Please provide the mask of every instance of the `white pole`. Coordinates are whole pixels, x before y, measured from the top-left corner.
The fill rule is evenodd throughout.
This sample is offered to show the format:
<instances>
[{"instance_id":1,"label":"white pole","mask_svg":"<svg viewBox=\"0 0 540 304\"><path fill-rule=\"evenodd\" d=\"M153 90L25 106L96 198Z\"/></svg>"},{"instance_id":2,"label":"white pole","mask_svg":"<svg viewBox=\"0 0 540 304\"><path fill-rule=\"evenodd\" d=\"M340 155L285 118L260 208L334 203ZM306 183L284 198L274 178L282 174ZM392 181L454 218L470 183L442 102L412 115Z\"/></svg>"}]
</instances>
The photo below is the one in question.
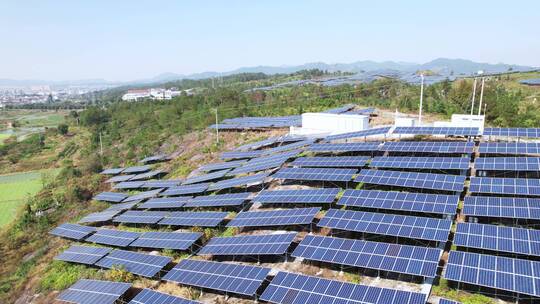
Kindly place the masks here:
<instances>
[{"instance_id":1,"label":"white pole","mask_svg":"<svg viewBox=\"0 0 540 304\"><path fill-rule=\"evenodd\" d=\"M100 147L100 155L103 156L103 151L102 136L102 132L99 133Z\"/></svg>"},{"instance_id":2,"label":"white pole","mask_svg":"<svg viewBox=\"0 0 540 304\"><path fill-rule=\"evenodd\" d=\"M420 75L421 79L421 85L420 100L419 117L419 124L421 127L422 123L422 113L423 99L423 95L424 79L424 75L422 74Z\"/></svg>"},{"instance_id":3,"label":"white pole","mask_svg":"<svg viewBox=\"0 0 540 304\"><path fill-rule=\"evenodd\" d=\"M478 115L482 114L481 113L483 97L484 87L485 82L485 78L483 76L482 79L481 89L480 98L480 102L478 111Z\"/></svg>"},{"instance_id":4,"label":"white pole","mask_svg":"<svg viewBox=\"0 0 540 304\"><path fill-rule=\"evenodd\" d=\"M219 131L218 114L218 110L219 109L215 108L215 112L216 128L216 143L220 144L219 143Z\"/></svg>"},{"instance_id":5,"label":"white pole","mask_svg":"<svg viewBox=\"0 0 540 304\"><path fill-rule=\"evenodd\" d=\"M474 105L475 101L476 89L477 82L477 78L475 76L474 80L473 91L472 102L471 111L471 115L473 115Z\"/></svg>"},{"instance_id":6,"label":"white pole","mask_svg":"<svg viewBox=\"0 0 540 304\"><path fill-rule=\"evenodd\" d=\"M485 103L484 106L484 115L486 115L487 103Z\"/></svg>"}]
</instances>

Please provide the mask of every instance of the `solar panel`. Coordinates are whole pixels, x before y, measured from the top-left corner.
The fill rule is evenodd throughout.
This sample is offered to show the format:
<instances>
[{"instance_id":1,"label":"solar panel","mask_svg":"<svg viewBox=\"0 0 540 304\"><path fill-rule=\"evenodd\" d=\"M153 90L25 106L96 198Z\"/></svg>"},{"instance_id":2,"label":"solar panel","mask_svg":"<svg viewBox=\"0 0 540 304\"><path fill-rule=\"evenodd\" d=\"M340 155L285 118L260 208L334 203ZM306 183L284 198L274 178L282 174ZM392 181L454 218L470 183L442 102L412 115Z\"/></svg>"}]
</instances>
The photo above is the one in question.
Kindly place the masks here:
<instances>
[{"instance_id":1,"label":"solar panel","mask_svg":"<svg viewBox=\"0 0 540 304\"><path fill-rule=\"evenodd\" d=\"M247 192L243 193L238 193L226 194L203 196L198 196L194 198L188 202L183 206L186 208L192 208L215 207L240 206L251 196L252 193Z\"/></svg>"},{"instance_id":2,"label":"solar panel","mask_svg":"<svg viewBox=\"0 0 540 304\"><path fill-rule=\"evenodd\" d=\"M303 204L318 203L331 204L342 189L336 188L322 188L320 189L276 190L262 190L252 201L257 202L264 204L296 204L305 203Z\"/></svg>"},{"instance_id":3,"label":"solar panel","mask_svg":"<svg viewBox=\"0 0 540 304\"><path fill-rule=\"evenodd\" d=\"M463 214L470 216L505 218L514 218L540 220L540 199L526 198L500 197L470 196L465 196L464 203Z\"/></svg>"},{"instance_id":4,"label":"solar panel","mask_svg":"<svg viewBox=\"0 0 540 304\"><path fill-rule=\"evenodd\" d=\"M156 196L165 189L160 188L159 189L155 189L146 191L140 192L134 195L128 197L124 199L124 202L139 201L145 199L152 198Z\"/></svg>"},{"instance_id":5,"label":"solar panel","mask_svg":"<svg viewBox=\"0 0 540 304\"><path fill-rule=\"evenodd\" d=\"M442 250L440 249L384 243L313 235L307 235L300 243L292 254L293 257L357 267L407 274L431 278L435 278Z\"/></svg>"},{"instance_id":6,"label":"solar panel","mask_svg":"<svg viewBox=\"0 0 540 304\"><path fill-rule=\"evenodd\" d=\"M262 155L263 151L257 150L255 151L233 151L225 152L221 153L220 158L223 159L241 159L258 157Z\"/></svg>"},{"instance_id":7,"label":"solar panel","mask_svg":"<svg viewBox=\"0 0 540 304\"><path fill-rule=\"evenodd\" d=\"M182 184L182 185L186 185L200 183L223 178L230 170L229 169L225 169L223 170L217 171L210 173L202 175L191 177L185 180Z\"/></svg>"},{"instance_id":8,"label":"solar panel","mask_svg":"<svg viewBox=\"0 0 540 304\"><path fill-rule=\"evenodd\" d=\"M144 164L149 163L159 162L163 161L167 161L171 159L168 155L164 154L157 154L159 155L154 155L146 157L140 160L139 162Z\"/></svg>"},{"instance_id":9,"label":"solar panel","mask_svg":"<svg viewBox=\"0 0 540 304\"><path fill-rule=\"evenodd\" d=\"M301 303L323 303L356 304L424 304L426 301L426 295L421 293L411 292L358 284L332 280L317 277L285 272L278 272L269 285L264 291L260 299L267 302L280 304Z\"/></svg>"},{"instance_id":10,"label":"solar panel","mask_svg":"<svg viewBox=\"0 0 540 304\"><path fill-rule=\"evenodd\" d=\"M151 166L147 165L142 165L144 166L135 166L129 167L124 169L122 173L127 174L133 174L133 173L137 174L149 171L151 170Z\"/></svg>"},{"instance_id":11,"label":"solar panel","mask_svg":"<svg viewBox=\"0 0 540 304\"><path fill-rule=\"evenodd\" d=\"M295 160L291 163L292 166L301 167L337 167L354 168L361 167L365 166L367 162L370 158L365 156L341 156L339 157L302 157Z\"/></svg>"},{"instance_id":12,"label":"solar panel","mask_svg":"<svg viewBox=\"0 0 540 304\"><path fill-rule=\"evenodd\" d=\"M237 216L228 223L227 227L251 227L274 226L301 225L310 224L321 208L319 207L315 207L311 208L300 208L285 210L259 211L240 212Z\"/></svg>"},{"instance_id":13,"label":"solar panel","mask_svg":"<svg viewBox=\"0 0 540 304\"><path fill-rule=\"evenodd\" d=\"M325 216L319 221L318 226L322 227L333 228L342 230L403 237L414 239L445 242L447 241L452 221L430 218L365 212L333 209L329 209Z\"/></svg>"},{"instance_id":14,"label":"solar panel","mask_svg":"<svg viewBox=\"0 0 540 304\"><path fill-rule=\"evenodd\" d=\"M201 237L202 237L203 233L197 232L145 232L132 243L128 246L132 247L155 248L164 249L187 250Z\"/></svg>"},{"instance_id":15,"label":"solar panel","mask_svg":"<svg viewBox=\"0 0 540 304\"><path fill-rule=\"evenodd\" d=\"M115 203L119 203L128 197L127 195L123 193L113 192L102 192L92 198L94 200L98 201Z\"/></svg>"},{"instance_id":16,"label":"solar panel","mask_svg":"<svg viewBox=\"0 0 540 304\"><path fill-rule=\"evenodd\" d=\"M538 270L540 267L540 262L481 254L456 251L450 251L445 277L448 280L466 283L513 292L535 296L540 296L540 278Z\"/></svg>"},{"instance_id":17,"label":"solar panel","mask_svg":"<svg viewBox=\"0 0 540 304\"><path fill-rule=\"evenodd\" d=\"M540 231L531 229L517 228L475 223L458 223L454 241L454 245L466 247L504 252L534 256L540 256Z\"/></svg>"},{"instance_id":18,"label":"solar panel","mask_svg":"<svg viewBox=\"0 0 540 304\"><path fill-rule=\"evenodd\" d=\"M260 173L251 175L235 178L224 180L211 184L208 188L208 190L219 190L236 187L242 186L246 186L248 187L254 185L260 184L265 182L265 180L269 175L269 173Z\"/></svg>"},{"instance_id":19,"label":"solar panel","mask_svg":"<svg viewBox=\"0 0 540 304\"><path fill-rule=\"evenodd\" d=\"M253 296L266 278L271 269L267 268L227 263L214 262L188 259L185 259L180 262L164 276L164 280L192 286L251 296Z\"/></svg>"},{"instance_id":20,"label":"solar panel","mask_svg":"<svg viewBox=\"0 0 540 304\"><path fill-rule=\"evenodd\" d=\"M189 196L181 196L179 197L166 197L152 198L144 203L138 206L139 209L177 209L182 207L193 198Z\"/></svg>"},{"instance_id":21,"label":"solar panel","mask_svg":"<svg viewBox=\"0 0 540 304\"><path fill-rule=\"evenodd\" d=\"M152 180L148 181L144 181L141 187L142 188L169 188L178 186L181 184L182 180Z\"/></svg>"},{"instance_id":22,"label":"solar panel","mask_svg":"<svg viewBox=\"0 0 540 304\"><path fill-rule=\"evenodd\" d=\"M366 169L362 169L354 181L364 183L370 184L394 186L427 189L441 190L459 192L463 191L464 184L466 176L426 173L407 172L397 171L376 170Z\"/></svg>"},{"instance_id":23,"label":"solar panel","mask_svg":"<svg viewBox=\"0 0 540 304\"><path fill-rule=\"evenodd\" d=\"M120 175L114 176L110 178L105 181L107 183L112 183L128 181L129 180L135 176L135 174L130 174L132 175Z\"/></svg>"},{"instance_id":24,"label":"solar panel","mask_svg":"<svg viewBox=\"0 0 540 304\"><path fill-rule=\"evenodd\" d=\"M540 138L540 128L485 128L483 132L483 136L494 136L517 137L523 137L536 138Z\"/></svg>"},{"instance_id":25,"label":"solar panel","mask_svg":"<svg viewBox=\"0 0 540 304\"><path fill-rule=\"evenodd\" d=\"M110 211L105 211L92 213L87 215L78 221L78 223L91 223L106 222L111 220L121 211L119 210L108 210Z\"/></svg>"},{"instance_id":26,"label":"solar panel","mask_svg":"<svg viewBox=\"0 0 540 304\"><path fill-rule=\"evenodd\" d=\"M235 168L243 164L247 160L239 160L235 161L231 161L218 163L213 163L204 165L198 168L199 171L209 172L212 171Z\"/></svg>"},{"instance_id":27,"label":"solar panel","mask_svg":"<svg viewBox=\"0 0 540 304\"><path fill-rule=\"evenodd\" d=\"M210 184L211 183L199 183L201 184L187 185L182 185L177 187L173 187L168 189L161 193L162 196L171 196L180 195L195 194L205 192Z\"/></svg>"},{"instance_id":28,"label":"solar panel","mask_svg":"<svg viewBox=\"0 0 540 304\"><path fill-rule=\"evenodd\" d=\"M370 167L381 168L393 168L416 169L426 169L449 170L467 170L469 167L469 159L460 157L389 157L374 157L370 164Z\"/></svg>"},{"instance_id":29,"label":"solar panel","mask_svg":"<svg viewBox=\"0 0 540 304\"><path fill-rule=\"evenodd\" d=\"M479 150L480 154L498 154L521 155L536 155L540 154L540 143L517 143L495 142L484 142L480 143Z\"/></svg>"},{"instance_id":30,"label":"solar panel","mask_svg":"<svg viewBox=\"0 0 540 304\"><path fill-rule=\"evenodd\" d=\"M57 300L73 303L82 304L113 304L128 291L132 284L128 283L113 282L96 280L81 279L58 295Z\"/></svg>"},{"instance_id":31,"label":"solar panel","mask_svg":"<svg viewBox=\"0 0 540 304\"><path fill-rule=\"evenodd\" d=\"M122 247L126 247L130 244L142 234L135 232L125 231L110 229L98 229L97 232L86 239L87 242L97 243L100 244L117 246Z\"/></svg>"},{"instance_id":32,"label":"solar panel","mask_svg":"<svg viewBox=\"0 0 540 304\"><path fill-rule=\"evenodd\" d=\"M353 104L346 104L346 105L339 107L326 110L322 113L336 114L340 114L348 111L354 108L356 106Z\"/></svg>"},{"instance_id":33,"label":"solar panel","mask_svg":"<svg viewBox=\"0 0 540 304\"><path fill-rule=\"evenodd\" d=\"M279 233L277 234L254 235L227 237L214 237L196 254L201 255L209 255L218 256L229 255L233 256L244 255L280 255L285 254L296 236L296 233Z\"/></svg>"},{"instance_id":34,"label":"solar panel","mask_svg":"<svg viewBox=\"0 0 540 304\"><path fill-rule=\"evenodd\" d=\"M111 248L97 247L85 246L73 245L67 249L53 259L62 261L82 264L91 265L95 264L98 260L102 258L106 255L112 250Z\"/></svg>"},{"instance_id":35,"label":"solar panel","mask_svg":"<svg viewBox=\"0 0 540 304\"><path fill-rule=\"evenodd\" d=\"M327 141L355 138L365 137L375 135L379 135L386 134L390 131L391 127L383 127L379 128L375 128L364 130L339 134L327 136L325 139Z\"/></svg>"},{"instance_id":36,"label":"solar panel","mask_svg":"<svg viewBox=\"0 0 540 304\"><path fill-rule=\"evenodd\" d=\"M131 209L137 205L141 201L135 201L131 202L115 204L104 210L105 211L120 211L127 210Z\"/></svg>"},{"instance_id":37,"label":"solar panel","mask_svg":"<svg viewBox=\"0 0 540 304\"><path fill-rule=\"evenodd\" d=\"M163 170L160 169L156 170L138 174L131 178L130 181L146 180L159 177L160 176L164 175L167 173Z\"/></svg>"},{"instance_id":38,"label":"solar panel","mask_svg":"<svg viewBox=\"0 0 540 304\"><path fill-rule=\"evenodd\" d=\"M337 203L339 205L378 209L395 210L417 212L440 214L455 214L459 199L459 195L449 195L427 194L413 193L390 191L364 190L359 190L347 189Z\"/></svg>"},{"instance_id":39,"label":"solar panel","mask_svg":"<svg viewBox=\"0 0 540 304\"><path fill-rule=\"evenodd\" d=\"M335 144L325 143L313 144L309 146L307 150L313 152L367 152L380 150L379 149L380 142L363 142L359 143L343 143Z\"/></svg>"},{"instance_id":40,"label":"solar panel","mask_svg":"<svg viewBox=\"0 0 540 304\"><path fill-rule=\"evenodd\" d=\"M128 304L197 304L201 302L198 302L179 297L159 292L149 289L145 288L132 299Z\"/></svg>"},{"instance_id":41,"label":"solar panel","mask_svg":"<svg viewBox=\"0 0 540 304\"><path fill-rule=\"evenodd\" d=\"M121 173L124 169L125 168L108 168L110 169L106 169L100 172L100 174L107 175L116 175Z\"/></svg>"},{"instance_id":42,"label":"solar panel","mask_svg":"<svg viewBox=\"0 0 540 304\"><path fill-rule=\"evenodd\" d=\"M382 145L381 150L391 152L414 152L419 153L458 154L472 154L474 146L474 142L409 142L406 141L402 142L386 142Z\"/></svg>"},{"instance_id":43,"label":"solar panel","mask_svg":"<svg viewBox=\"0 0 540 304\"><path fill-rule=\"evenodd\" d=\"M168 212L158 211L126 211L126 212L116 217L112 222L121 223L146 224L155 224L165 217L165 216L169 214Z\"/></svg>"},{"instance_id":44,"label":"solar panel","mask_svg":"<svg viewBox=\"0 0 540 304\"><path fill-rule=\"evenodd\" d=\"M116 249L102 259L98 261L95 265L100 267L110 269L120 267L129 272L138 275L151 278L155 276L166 266L173 260L169 257L146 254Z\"/></svg>"},{"instance_id":45,"label":"solar panel","mask_svg":"<svg viewBox=\"0 0 540 304\"><path fill-rule=\"evenodd\" d=\"M271 137L266 139L242 145L236 148L234 151L244 151L255 150L268 146L275 144L280 142L280 138L282 138L278 136L274 136L276 137Z\"/></svg>"},{"instance_id":46,"label":"solar panel","mask_svg":"<svg viewBox=\"0 0 540 304\"><path fill-rule=\"evenodd\" d=\"M439 301L439 304L462 304L459 302L450 300L441 298Z\"/></svg>"},{"instance_id":47,"label":"solar panel","mask_svg":"<svg viewBox=\"0 0 540 304\"><path fill-rule=\"evenodd\" d=\"M476 136L481 134L479 128L471 127L396 127L393 132L393 134L404 134L427 135L448 135L471 136Z\"/></svg>"},{"instance_id":48,"label":"solar panel","mask_svg":"<svg viewBox=\"0 0 540 304\"><path fill-rule=\"evenodd\" d=\"M145 182L143 181L127 181L123 182L120 182L116 184L111 188L115 189L138 189L142 187L143 186Z\"/></svg>"},{"instance_id":49,"label":"solar panel","mask_svg":"<svg viewBox=\"0 0 540 304\"><path fill-rule=\"evenodd\" d=\"M275 153L299 149L297 148L302 148L309 145L313 144L314 140L312 139L306 139L308 140L304 140L297 142L288 144L268 149L262 150L262 155L269 155Z\"/></svg>"},{"instance_id":50,"label":"solar panel","mask_svg":"<svg viewBox=\"0 0 540 304\"><path fill-rule=\"evenodd\" d=\"M475 168L478 170L503 171L540 171L540 157L480 157L475 160Z\"/></svg>"},{"instance_id":51,"label":"solar panel","mask_svg":"<svg viewBox=\"0 0 540 304\"><path fill-rule=\"evenodd\" d=\"M351 181L353 176L358 172L356 169L326 168L292 168L289 167L281 169L271 176L274 178L281 179L302 180L325 181Z\"/></svg>"},{"instance_id":52,"label":"solar panel","mask_svg":"<svg viewBox=\"0 0 540 304\"><path fill-rule=\"evenodd\" d=\"M470 191L474 193L487 193L523 195L527 195L536 196L540 195L540 179L511 178L501 178L479 177L471 177Z\"/></svg>"},{"instance_id":53,"label":"solar panel","mask_svg":"<svg viewBox=\"0 0 540 304\"><path fill-rule=\"evenodd\" d=\"M182 226L189 226L212 227L216 227L227 217L228 213L226 212L172 212L163 219L158 223L159 225Z\"/></svg>"},{"instance_id":54,"label":"solar panel","mask_svg":"<svg viewBox=\"0 0 540 304\"><path fill-rule=\"evenodd\" d=\"M71 239L76 240L81 240L83 239L92 233L96 231L96 228L92 227L84 226L76 224L64 223L50 231L49 234L57 236Z\"/></svg>"},{"instance_id":55,"label":"solar panel","mask_svg":"<svg viewBox=\"0 0 540 304\"><path fill-rule=\"evenodd\" d=\"M278 155L255 158L250 160L241 166L234 169L227 175L233 175L252 172L260 171L274 168L282 166L291 156L289 154L285 155L279 154ZM296 155L301 151L295 150L294 153Z\"/></svg>"}]
</instances>

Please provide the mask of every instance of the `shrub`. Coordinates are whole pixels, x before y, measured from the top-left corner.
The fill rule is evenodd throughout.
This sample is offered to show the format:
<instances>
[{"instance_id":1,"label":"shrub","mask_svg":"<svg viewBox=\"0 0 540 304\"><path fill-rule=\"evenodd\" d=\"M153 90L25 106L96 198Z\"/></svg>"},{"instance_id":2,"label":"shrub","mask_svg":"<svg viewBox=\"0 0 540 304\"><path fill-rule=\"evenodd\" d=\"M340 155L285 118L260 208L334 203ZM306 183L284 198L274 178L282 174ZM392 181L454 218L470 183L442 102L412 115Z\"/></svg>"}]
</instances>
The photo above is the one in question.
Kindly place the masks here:
<instances>
[{"instance_id":1,"label":"shrub","mask_svg":"<svg viewBox=\"0 0 540 304\"><path fill-rule=\"evenodd\" d=\"M68 132L69 128L67 124L59 124L57 128L58 133L61 135L66 135Z\"/></svg>"}]
</instances>

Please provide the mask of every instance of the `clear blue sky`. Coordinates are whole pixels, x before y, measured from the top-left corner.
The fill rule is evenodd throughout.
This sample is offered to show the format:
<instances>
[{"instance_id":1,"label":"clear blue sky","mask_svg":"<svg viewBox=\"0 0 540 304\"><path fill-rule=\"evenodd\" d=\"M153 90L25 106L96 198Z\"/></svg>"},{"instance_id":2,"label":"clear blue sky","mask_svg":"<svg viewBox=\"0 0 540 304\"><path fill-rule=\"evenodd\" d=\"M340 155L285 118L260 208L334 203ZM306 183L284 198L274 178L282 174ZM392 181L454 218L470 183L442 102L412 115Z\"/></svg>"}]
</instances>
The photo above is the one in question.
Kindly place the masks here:
<instances>
[{"instance_id":1,"label":"clear blue sky","mask_svg":"<svg viewBox=\"0 0 540 304\"><path fill-rule=\"evenodd\" d=\"M0 2L0 78L62 80L94 78L104 78L110 80L130 80L152 77L163 72L190 73L209 71L226 71L245 66L268 65L292 65L318 61L330 63L345 63L359 60L425 62L439 57L462 58L491 63L503 62L507 63L540 66L540 1L415 1L329 1L259 1L255 0L239 1L131 1L109 0L73 1L29 1L5 0Z\"/></svg>"}]
</instances>

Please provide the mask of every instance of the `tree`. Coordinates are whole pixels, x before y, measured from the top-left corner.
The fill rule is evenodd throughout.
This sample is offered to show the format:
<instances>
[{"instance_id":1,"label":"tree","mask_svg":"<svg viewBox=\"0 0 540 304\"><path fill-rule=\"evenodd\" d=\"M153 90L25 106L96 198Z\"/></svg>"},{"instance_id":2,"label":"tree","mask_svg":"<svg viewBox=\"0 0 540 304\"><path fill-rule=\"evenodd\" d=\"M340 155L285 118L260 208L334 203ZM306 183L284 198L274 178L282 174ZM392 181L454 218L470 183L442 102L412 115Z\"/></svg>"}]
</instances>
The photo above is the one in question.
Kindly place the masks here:
<instances>
[{"instance_id":1,"label":"tree","mask_svg":"<svg viewBox=\"0 0 540 304\"><path fill-rule=\"evenodd\" d=\"M59 124L57 128L59 134L64 135L66 135L68 133L68 129L69 129L67 124Z\"/></svg>"}]
</instances>

